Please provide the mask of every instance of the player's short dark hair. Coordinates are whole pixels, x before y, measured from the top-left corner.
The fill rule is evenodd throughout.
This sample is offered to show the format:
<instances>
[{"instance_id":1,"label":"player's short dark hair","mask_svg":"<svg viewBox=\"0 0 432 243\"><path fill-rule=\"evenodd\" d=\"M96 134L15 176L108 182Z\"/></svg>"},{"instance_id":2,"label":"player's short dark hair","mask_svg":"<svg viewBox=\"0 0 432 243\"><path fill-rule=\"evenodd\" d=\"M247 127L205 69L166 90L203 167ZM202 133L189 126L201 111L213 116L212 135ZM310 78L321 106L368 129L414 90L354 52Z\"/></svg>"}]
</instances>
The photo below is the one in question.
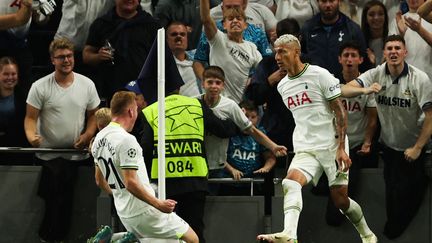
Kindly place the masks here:
<instances>
[{"instance_id":1,"label":"player's short dark hair","mask_svg":"<svg viewBox=\"0 0 432 243\"><path fill-rule=\"evenodd\" d=\"M296 19L290 18L286 18L279 21L276 26L276 33L278 37L279 37L285 34L291 34L297 37L298 38L300 34L300 28L299 24Z\"/></svg>"},{"instance_id":2,"label":"player's short dark hair","mask_svg":"<svg viewBox=\"0 0 432 243\"><path fill-rule=\"evenodd\" d=\"M135 93L130 91L117 91L113 96L110 103L111 115L114 116L112 117L121 115L127 110L128 106L134 102L136 97Z\"/></svg>"},{"instance_id":3,"label":"player's short dark hair","mask_svg":"<svg viewBox=\"0 0 432 243\"><path fill-rule=\"evenodd\" d=\"M203 72L203 81L208 78L216 78L224 82L225 82L225 76L224 72L222 68L218 66L209 66L205 68Z\"/></svg>"},{"instance_id":4,"label":"player's short dark hair","mask_svg":"<svg viewBox=\"0 0 432 243\"><path fill-rule=\"evenodd\" d=\"M343 52L346 48L349 48L354 49L358 51L359 55L361 54L361 48L358 42L353 40L349 40L342 43L339 49L339 56L341 56Z\"/></svg>"},{"instance_id":5,"label":"player's short dark hair","mask_svg":"<svg viewBox=\"0 0 432 243\"><path fill-rule=\"evenodd\" d=\"M384 42L384 46L385 46L387 42L397 41L403 43L404 47L405 46L405 42L404 38L400 35L392 34L394 35L391 35L387 37L386 38Z\"/></svg>"},{"instance_id":6,"label":"player's short dark hair","mask_svg":"<svg viewBox=\"0 0 432 243\"><path fill-rule=\"evenodd\" d=\"M249 100L245 99L247 100L242 100L239 104L240 107L246 109L248 111L253 111L258 113L258 108L253 101Z\"/></svg>"}]
</instances>

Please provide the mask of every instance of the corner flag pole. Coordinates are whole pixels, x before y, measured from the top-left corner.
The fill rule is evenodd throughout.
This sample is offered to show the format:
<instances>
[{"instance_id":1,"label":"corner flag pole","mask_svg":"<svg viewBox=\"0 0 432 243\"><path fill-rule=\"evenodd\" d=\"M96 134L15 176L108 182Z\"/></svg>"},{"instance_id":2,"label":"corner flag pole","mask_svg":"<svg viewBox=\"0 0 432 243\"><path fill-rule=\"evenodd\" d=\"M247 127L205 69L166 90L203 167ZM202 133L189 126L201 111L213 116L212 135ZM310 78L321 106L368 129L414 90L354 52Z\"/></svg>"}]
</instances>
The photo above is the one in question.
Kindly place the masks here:
<instances>
[{"instance_id":1,"label":"corner flag pole","mask_svg":"<svg viewBox=\"0 0 432 243\"><path fill-rule=\"evenodd\" d=\"M158 79L158 90L157 88L158 96L158 154L158 195L159 199L164 200L166 199L165 180L165 169L166 165L165 158L165 32L164 28L160 28L157 33L157 51L158 61L157 65L158 69L157 75Z\"/></svg>"}]
</instances>

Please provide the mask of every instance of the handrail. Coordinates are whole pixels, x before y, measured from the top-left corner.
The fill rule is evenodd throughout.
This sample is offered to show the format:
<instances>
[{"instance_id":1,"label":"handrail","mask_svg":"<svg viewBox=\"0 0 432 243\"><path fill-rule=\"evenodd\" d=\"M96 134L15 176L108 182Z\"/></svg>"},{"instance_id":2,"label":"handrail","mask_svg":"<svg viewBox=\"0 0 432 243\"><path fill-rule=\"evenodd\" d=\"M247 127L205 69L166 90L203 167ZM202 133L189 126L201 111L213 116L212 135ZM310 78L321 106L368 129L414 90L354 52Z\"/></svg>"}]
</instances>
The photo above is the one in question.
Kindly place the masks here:
<instances>
[{"instance_id":1,"label":"handrail","mask_svg":"<svg viewBox=\"0 0 432 243\"><path fill-rule=\"evenodd\" d=\"M88 149L81 150L75 149L71 149L51 148L37 148L17 147L0 147L0 153L88 153Z\"/></svg>"},{"instance_id":2,"label":"handrail","mask_svg":"<svg viewBox=\"0 0 432 243\"><path fill-rule=\"evenodd\" d=\"M234 184L239 183L250 183L250 196L253 196L254 183L264 183L264 178L240 178L239 180L235 180L232 178L209 178L208 181L210 183L223 183L225 184L230 183Z\"/></svg>"}]
</instances>

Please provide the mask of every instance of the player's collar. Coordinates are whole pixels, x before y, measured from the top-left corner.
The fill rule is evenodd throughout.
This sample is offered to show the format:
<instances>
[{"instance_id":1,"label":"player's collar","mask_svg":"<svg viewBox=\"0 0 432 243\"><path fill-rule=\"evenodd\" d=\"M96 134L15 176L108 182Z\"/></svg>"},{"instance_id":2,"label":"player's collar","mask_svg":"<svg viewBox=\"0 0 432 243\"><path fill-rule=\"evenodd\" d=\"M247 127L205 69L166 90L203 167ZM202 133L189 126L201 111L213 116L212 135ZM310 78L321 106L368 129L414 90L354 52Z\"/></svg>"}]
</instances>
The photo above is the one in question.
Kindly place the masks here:
<instances>
[{"instance_id":1,"label":"player's collar","mask_svg":"<svg viewBox=\"0 0 432 243\"><path fill-rule=\"evenodd\" d=\"M112 121L111 121L109 125L117 127L120 127L121 125L119 123Z\"/></svg>"}]
</instances>

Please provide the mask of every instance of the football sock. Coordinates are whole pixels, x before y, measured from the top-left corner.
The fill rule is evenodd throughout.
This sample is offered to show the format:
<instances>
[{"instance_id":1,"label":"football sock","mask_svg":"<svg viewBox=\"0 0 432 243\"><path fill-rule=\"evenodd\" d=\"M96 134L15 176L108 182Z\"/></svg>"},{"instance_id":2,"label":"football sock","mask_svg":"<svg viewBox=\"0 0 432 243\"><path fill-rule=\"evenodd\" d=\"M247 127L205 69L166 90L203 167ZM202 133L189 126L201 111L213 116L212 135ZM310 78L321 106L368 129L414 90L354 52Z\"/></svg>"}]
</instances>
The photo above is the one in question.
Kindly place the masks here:
<instances>
[{"instance_id":1,"label":"football sock","mask_svg":"<svg viewBox=\"0 0 432 243\"><path fill-rule=\"evenodd\" d=\"M301 190L302 186L297 182L293 180L285 179L282 181L282 185L284 193L284 208L283 206L284 212L284 233L293 239L297 239L297 230L300 213L302 209L302 199Z\"/></svg>"},{"instance_id":2,"label":"football sock","mask_svg":"<svg viewBox=\"0 0 432 243\"><path fill-rule=\"evenodd\" d=\"M344 212L341 211L350 221L354 226L359 233L361 237L364 237L373 234L373 233L368 226L365 219L361 208L360 205L350 198L349 197L350 204L348 209Z\"/></svg>"}]
</instances>

